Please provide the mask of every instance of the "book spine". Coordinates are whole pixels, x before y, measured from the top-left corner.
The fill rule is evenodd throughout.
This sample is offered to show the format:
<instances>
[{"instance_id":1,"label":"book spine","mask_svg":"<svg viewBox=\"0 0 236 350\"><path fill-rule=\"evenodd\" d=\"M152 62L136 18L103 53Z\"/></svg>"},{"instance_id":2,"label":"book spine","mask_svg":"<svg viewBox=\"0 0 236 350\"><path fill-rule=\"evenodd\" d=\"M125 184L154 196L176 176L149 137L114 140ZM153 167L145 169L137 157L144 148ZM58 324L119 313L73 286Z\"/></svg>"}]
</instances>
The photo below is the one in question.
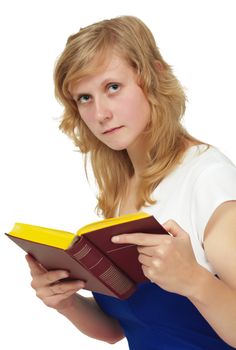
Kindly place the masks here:
<instances>
[{"instance_id":1,"label":"book spine","mask_svg":"<svg viewBox=\"0 0 236 350\"><path fill-rule=\"evenodd\" d=\"M116 295L120 298L124 299L132 294L136 288L135 283L128 277L107 257L98 249L91 243L82 236L79 240L70 251L70 255L92 274L97 278L108 288Z\"/></svg>"}]
</instances>

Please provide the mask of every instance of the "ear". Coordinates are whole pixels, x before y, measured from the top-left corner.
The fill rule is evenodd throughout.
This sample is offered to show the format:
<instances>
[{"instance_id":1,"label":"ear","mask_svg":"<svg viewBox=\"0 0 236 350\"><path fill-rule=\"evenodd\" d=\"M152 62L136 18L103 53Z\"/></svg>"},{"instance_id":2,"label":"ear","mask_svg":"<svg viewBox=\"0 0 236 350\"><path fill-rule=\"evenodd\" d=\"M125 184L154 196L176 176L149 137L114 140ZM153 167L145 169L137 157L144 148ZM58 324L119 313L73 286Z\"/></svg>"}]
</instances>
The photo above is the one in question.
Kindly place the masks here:
<instances>
[{"instance_id":1,"label":"ear","mask_svg":"<svg viewBox=\"0 0 236 350\"><path fill-rule=\"evenodd\" d=\"M156 68L158 72L160 72L164 71L164 68L162 63L158 60L156 60L155 63Z\"/></svg>"}]
</instances>

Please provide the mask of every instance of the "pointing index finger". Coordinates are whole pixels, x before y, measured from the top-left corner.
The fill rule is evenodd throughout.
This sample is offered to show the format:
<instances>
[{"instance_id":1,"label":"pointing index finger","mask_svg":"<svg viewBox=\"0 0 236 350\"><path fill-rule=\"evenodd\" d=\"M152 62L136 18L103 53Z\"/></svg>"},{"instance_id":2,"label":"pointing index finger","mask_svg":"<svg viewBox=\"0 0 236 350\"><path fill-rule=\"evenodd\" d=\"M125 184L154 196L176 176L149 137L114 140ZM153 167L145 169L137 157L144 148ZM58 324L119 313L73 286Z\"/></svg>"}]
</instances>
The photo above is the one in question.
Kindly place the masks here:
<instances>
[{"instance_id":1,"label":"pointing index finger","mask_svg":"<svg viewBox=\"0 0 236 350\"><path fill-rule=\"evenodd\" d=\"M126 243L138 245L147 246L151 246L155 245L160 244L162 240L165 235L161 235L145 233L133 233L131 234L124 234L115 236L111 239L113 243L116 243L121 244Z\"/></svg>"}]
</instances>

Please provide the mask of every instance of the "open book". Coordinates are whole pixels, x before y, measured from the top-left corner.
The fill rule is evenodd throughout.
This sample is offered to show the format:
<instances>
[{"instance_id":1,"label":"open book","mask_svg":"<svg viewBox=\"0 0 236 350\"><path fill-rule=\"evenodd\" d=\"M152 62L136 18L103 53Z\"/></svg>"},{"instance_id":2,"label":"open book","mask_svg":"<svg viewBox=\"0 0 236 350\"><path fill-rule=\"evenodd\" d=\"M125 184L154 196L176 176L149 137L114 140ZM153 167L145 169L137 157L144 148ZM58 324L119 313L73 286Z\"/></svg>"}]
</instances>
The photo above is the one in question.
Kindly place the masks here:
<instances>
[{"instance_id":1,"label":"open book","mask_svg":"<svg viewBox=\"0 0 236 350\"><path fill-rule=\"evenodd\" d=\"M16 223L11 232L5 234L29 254L30 254L48 270L59 269L63 269L70 272L70 279L79 279L86 282L85 289L122 299L128 298L136 289L137 284L148 280L143 273L141 266L138 260L138 252L135 245L127 244L116 244L110 241L114 235L125 233L135 233L140 232L158 234L169 234L158 222L153 216L144 212L137 212L137 213L125 215L118 217L101 220L82 227L74 234L64 231L20 223Z\"/></svg>"}]
</instances>

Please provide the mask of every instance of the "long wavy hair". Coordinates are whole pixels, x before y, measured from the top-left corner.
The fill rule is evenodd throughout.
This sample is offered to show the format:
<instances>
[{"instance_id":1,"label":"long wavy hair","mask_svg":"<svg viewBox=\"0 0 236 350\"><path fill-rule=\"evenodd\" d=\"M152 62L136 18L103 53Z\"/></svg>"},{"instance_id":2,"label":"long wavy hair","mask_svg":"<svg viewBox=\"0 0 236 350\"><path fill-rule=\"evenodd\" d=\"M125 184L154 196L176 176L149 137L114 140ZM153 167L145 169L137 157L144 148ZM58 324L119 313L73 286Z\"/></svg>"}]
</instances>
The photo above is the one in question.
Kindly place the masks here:
<instances>
[{"instance_id":1,"label":"long wavy hair","mask_svg":"<svg viewBox=\"0 0 236 350\"><path fill-rule=\"evenodd\" d=\"M127 191L130 178L134 175L134 169L126 150L117 151L110 148L95 137L81 118L76 104L69 91L69 86L82 78L95 73L104 67L104 63L109 56L110 50L114 50L136 71L139 85L142 89L150 105L150 121L143 132L147 137L146 152L148 161L140 176L141 181L138 188L136 210L155 204L156 200L151 198L151 194L158 185L179 163L186 149L186 140L197 143L201 143L189 134L181 124L181 120L185 110L186 96L183 88L173 73L171 66L166 63L162 57L151 32L141 20L132 16L122 16L106 20L104 20L80 29L79 32L69 37L64 50L57 60L54 71L55 93L56 98L65 106L59 128L70 137L83 155L86 175L88 180L87 163L89 157L98 188L96 214L105 218L114 217L116 209ZM157 69L157 63L162 68Z\"/></svg>"}]
</instances>

